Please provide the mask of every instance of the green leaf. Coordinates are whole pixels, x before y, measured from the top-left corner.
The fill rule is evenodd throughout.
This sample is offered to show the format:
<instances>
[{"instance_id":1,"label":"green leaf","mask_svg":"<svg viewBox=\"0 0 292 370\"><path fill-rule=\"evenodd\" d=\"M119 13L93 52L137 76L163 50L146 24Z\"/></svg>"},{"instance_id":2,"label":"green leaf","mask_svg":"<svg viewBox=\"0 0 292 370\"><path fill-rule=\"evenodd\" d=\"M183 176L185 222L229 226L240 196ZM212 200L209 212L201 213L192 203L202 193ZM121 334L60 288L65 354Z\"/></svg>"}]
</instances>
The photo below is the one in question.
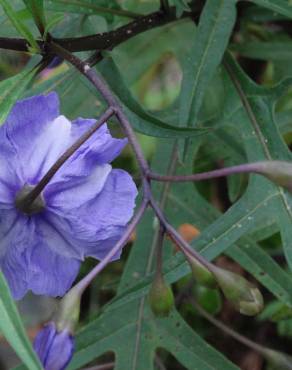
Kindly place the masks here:
<instances>
[{"instance_id":1,"label":"green leaf","mask_svg":"<svg viewBox=\"0 0 292 370\"><path fill-rule=\"evenodd\" d=\"M250 1L258 5L269 9L275 12L286 16L290 18L292 17L292 6L291 2L288 1L290 0L252 0Z\"/></svg>"},{"instance_id":2,"label":"green leaf","mask_svg":"<svg viewBox=\"0 0 292 370\"><path fill-rule=\"evenodd\" d=\"M173 310L167 318L159 319L155 318L151 312L146 297L142 297L113 308L110 304L103 314L78 333L77 338L77 352L67 370L77 369L107 351L114 351L116 361L115 369L120 370L128 369L135 370L154 370L154 358L157 348L163 348L171 353L187 370L210 370L216 368L231 370L238 368L209 345L185 322L177 311ZM152 211L147 210L142 222L139 226L137 232L138 238L136 242L141 248L133 248L121 281L119 289L121 293L131 284L140 277L146 278L152 270L153 254L157 232L153 222L154 218ZM162 169L169 166L174 159L172 145L160 143L154 166L156 170ZM165 194L165 186L154 184L154 192L157 197L162 189Z\"/></svg>"},{"instance_id":3,"label":"green leaf","mask_svg":"<svg viewBox=\"0 0 292 370\"><path fill-rule=\"evenodd\" d=\"M43 35L46 27L46 23L44 11L44 7L43 0L23 0L26 6L32 15L37 26L41 34L42 35Z\"/></svg>"},{"instance_id":4,"label":"green leaf","mask_svg":"<svg viewBox=\"0 0 292 370\"><path fill-rule=\"evenodd\" d=\"M64 20L64 14L60 15L59 15L52 17L47 23L44 32L44 38L46 38L48 33L49 32L59 23Z\"/></svg>"},{"instance_id":5,"label":"green leaf","mask_svg":"<svg viewBox=\"0 0 292 370\"><path fill-rule=\"evenodd\" d=\"M183 78L180 97L180 124L183 126L195 126L197 123L197 117L205 92L212 77L222 58L234 25L236 13L236 0L208 0L201 15L198 27L189 55L186 60L183 70Z\"/></svg>"},{"instance_id":6,"label":"green leaf","mask_svg":"<svg viewBox=\"0 0 292 370\"><path fill-rule=\"evenodd\" d=\"M242 44L236 44L232 45L231 50L235 51L243 56L254 59L276 61L288 60L290 61L292 57L292 48L291 41L264 42L255 41L251 42L247 42Z\"/></svg>"},{"instance_id":7,"label":"green leaf","mask_svg":"<svg viewBox=\"0 0 292 370\"><path fill-rule=\"evenodd\" d=\"M19 33L28 41L31 46L32 50L31 51L35 53L39 52L39 47L32 34L26 26L22 21L21 17L19 15L13 8L7 0L0 0L0 4L1 4L7 16L10 20Z\"/></svg>"},{"instance_id":8,"label":"green leaf","mask_svg":"<svg viewBox=\"0 0 292 370\"><path fill-rule=\"evenodd\" d=\"M9 289L5 280L1 272L0 273L0 289L1 293L0 298L0 329L2 333L29 370L39 370L43 369L34 351L26 334L20 317L14 302L11 297Z\"/></svg>"},{"instance_id":9,"label":"green leaf","mask_svg":"<svg viewBox=\"0 0 292 370\"><path fill-rule=\"evenodd\" d=\"M94 14L115 15L123 17L131 18L135 18L139 16L139 14L125 10L115 7L114 8L97 5L93 3L88 1L70 0L49 0L46 5L48 9L58 11L64 11L64 6L67 12L86 14Z\"/></svg>"},{"instance_id":10,"label":"green leaf","mask_svg":"<svg viewBox=\"0 0 292 370\"><path fill-rule=\"evenodd\" d=\"M154 359L156 348L163 348L170 352L186 369L193 370L212 370L216 369L237 370L239 369L216 351L191 329L175 310L167 319L158 319L153 317L145 303L142 307L143 311L143 318L139 318L139 302L134 302L131 304L105 313L82 330L77 336L77 352L73 358L72 363L68 366L68 370L80 369L85 364L108 351L114 351L116 360L115 370L154 370ZM143 328L138 328L141 323Z\"/></svg>"},{"instance_id":11,"label":"green leaf","mask_svg":"<svg viewBox=\"0 0 292 370\"><path fill-rule=\"evenodd\" d=\"M275 221L278 225L277 230L282 229L283 242L288 261L291 261L291 240L292 220L290 210L291 195L285 192L260 176L250 176L249 185L244 195L225 214L220 217L218 212L194 189L192 184L173 184L169 196L168 219L176 226L188 222L203 230L201 234L193 243L194 247L210 260L225 252L247 270L279 299L288 306L292 308L292 278L260 247L247 234L251 234L260 227L269 227ZM271 158L287 160L292 157L278 132L277 127L273 119L274 100L273 95L274 90L280 91L285 85L289 86L289 81L272 90L260 88L247 77L230 57L226 62L232 70L232 77L240 88L241 97L227 74L225 78L225 90L227 94L222 115L222 121L238 128L237 135L245 147L250 162ZM182 256L174 256L165 265L166 277L169 283L176 281L190 271ZM143 280L138 279L136 283L129 284L128 292L123 292L113 305L118 305L142 295L147 291L151 277ZM184 163L181 174L192 172L193 156L189 166ZM244 160L236 146L230 156ZM224 140L224 135L219 131L215 131L212 135L212 144L214 135L219 135L220 139ZM230 142L230 126L226 130L228 140L225 145ZM221 122L217 120L218 127ZM244 107L241 98L245 103Z\"/></svg>"},{"instance_id":12,"label":"green leaf","mask_svg":"<svg viewBox=\"0 0 292 370\"><path fill-rule=\"evenodd\" d=\"M188 4L191 0L173 0L174 5L176 8L176 16L180 18L184 11L190 11L190 8Z\"/></svg>"},{"instance_id":13,"label":"green leaf","mask_svg":"<svg viewBox=\"0 0 292 370\"><path fill-rule=\"evenodd\" d=\"M0 82L0 125L3 124L10 110L18 99L19 99L24 91L28 85L32 80L36 72L36 68L28 71L24 71L15 76L7 79Z\"/></svg>"},{"instance_id":14,"label":"green leaf","mask_svg":"<svg viewBox=\"0 0 292 370\"><path fill-rule=\"evenodd\" d=\"M200 136L208 130L205 128L191 128L177 127L162 121L151 114L145 111L143 107L135 100L125 83L121 74L117 66L114 62L112 58L108 57L97 67L107 82L122 104L130 122L137 131L151 136L166 137L181 137Z\"/></svg>"}]
</instances>

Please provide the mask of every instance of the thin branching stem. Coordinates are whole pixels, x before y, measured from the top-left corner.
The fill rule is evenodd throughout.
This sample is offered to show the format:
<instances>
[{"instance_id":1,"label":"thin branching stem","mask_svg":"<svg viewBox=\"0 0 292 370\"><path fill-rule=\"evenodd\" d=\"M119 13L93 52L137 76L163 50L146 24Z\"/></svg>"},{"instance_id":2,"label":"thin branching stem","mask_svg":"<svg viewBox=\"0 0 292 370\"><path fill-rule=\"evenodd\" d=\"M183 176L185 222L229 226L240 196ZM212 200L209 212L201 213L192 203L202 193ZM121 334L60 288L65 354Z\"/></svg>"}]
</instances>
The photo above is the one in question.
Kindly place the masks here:
<instances>
[{"instance_id":1,"label":"thin branching stem","mask_svg":"<svg viewBox=\"0 0 292 370\"><path fill-rule=\"evenodd\" d=\"M222 322L218 320L211 315L198 304L194 298L191 297L189 298L191 303L199 313L203 317L210 322L215 326L227 334L241 343L254 350L263 355L267 354L266 353L266 348L263 346L259 344L254 342L248 338L238 333L231 328L227 326Z\"/></svg>"},{"instance_id":2,"label":"thin branching stem","mask_svg":"<svg viewBox=\"0 0 292 370\"><path fill-rule=\"evenodd\" d=\"M102 96L107 103L114 111L132 147L141 172L143 186L144 196L149 202L161 224L172 239L176 242L183 253L194 257L204 266L212 272L213 265L202 257L198 252L194 250L168 222L165 217L161 209L152 196L151 185L148 176L151 172L143 153L139 143L127 118L118 102L109 89L106 83L101 77L97 75L96 71L87 64L60 46L53 42L52 41L50 50L67 61L80 71L93 85Z\"/></svg>"},{"instance_id":3,"label":"thin branching stem","mask_svg":"<svg viewBox=\"0 0 292 370\"><path fill-rule=\"evenodd\" d=\"M155 273L157 277L161 277L162 276L163 262L163 243L164 239L165 231L164 225L160 223L159 227L158 236L156 244L156 269Z\"/></svg>"},{"instance_id":4,"label":"thin branching stem","mask_svg":"<svg viewBox=\"0 0 292 370\"><path fill-rule=\"evenodd\" d=\"M209 270L212 272L213 268L213 265L199 254L199 253L188 244L178 232L167 220L160 208L159 206L151 195L150 200L150 204L154 211L161 224L163 225L167 233L170 237L176 244L181 251L185 254L193 257Z\"/></svg>"},{"instance_id":5,"label":"thin branching stem","mask_svg":"<svg viewBox=\"0 0 292 370\"><path fill-rule=\"evenodd\" d=\"M197 5L195 1L189 5L194 7L192 12L184 12L179 19L176 15L175 7L171 7L167 13L160 10L146 15L141 16L133 21L114 30L108 32L81 37L53 39L57 43L67 50L71 52L102 50L111 50L118 45L139 34L158 27L187 18L191 18L193 20L198 20L202 7ZM11 50L29 52L29 51L26 39L15 38L0 37L0 49L4 49ZM47 42L42 40L37 40L40 49L45 55L47 52Z\"/></svg>"},{"instance_id":6,"label":"thin branching stem","mask_svg":"<svg viewBox=\"0 0 292 370\"><path fill-rule=\"evenodd\" d=\"M259 162L249 163L214 170L206 172L193 174L189 175L162 175L157 173L151 172L148 173L148 178L152 180L163 182L183 182L198 181L210 179L242 173L258 173L261 168L259 166Z\"/></svg>"},{"instance_id":7,"label":"thin branching stem","mask_svg":"<svg viewBox=\"0 0 292 370\"><path fill-rule=\"evenodd\" d=\"M101 76L97 75L96 71L87 64L77 57L57 44L52 42L50 46L50 50L67 61L80 71L93 85L102 96L108 105L113 109L114 113L117 117L132 147L136 157L136 159L140 168L141 172L145 175L150 171L148 164L144 157L143 153L129 122L120 105L109 89L107 85Z\"/></svg>"}]
</instances>

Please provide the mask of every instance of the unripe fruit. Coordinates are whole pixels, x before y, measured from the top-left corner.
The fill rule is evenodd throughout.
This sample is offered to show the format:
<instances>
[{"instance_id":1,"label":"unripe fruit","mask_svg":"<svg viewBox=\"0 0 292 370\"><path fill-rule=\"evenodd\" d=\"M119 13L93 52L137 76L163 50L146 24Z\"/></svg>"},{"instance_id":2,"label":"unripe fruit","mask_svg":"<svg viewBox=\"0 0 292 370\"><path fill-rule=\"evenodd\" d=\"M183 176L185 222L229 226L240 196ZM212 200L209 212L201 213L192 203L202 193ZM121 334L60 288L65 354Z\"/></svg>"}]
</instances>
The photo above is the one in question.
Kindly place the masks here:
<instances>
[{"instance_id":1,"label":"unripe fruit","mask_svg":"<svg viewBox=\"0 0 292 370\"><path fill-rule=\"evenodd\" d=\"M157 275L154 280L150 289L149 294L149 301L151 309L155 316L162 317L168 316L174 304L174 298L172 290L170 286L166 284L162 276Z\"/></svg>"}]
</instances>

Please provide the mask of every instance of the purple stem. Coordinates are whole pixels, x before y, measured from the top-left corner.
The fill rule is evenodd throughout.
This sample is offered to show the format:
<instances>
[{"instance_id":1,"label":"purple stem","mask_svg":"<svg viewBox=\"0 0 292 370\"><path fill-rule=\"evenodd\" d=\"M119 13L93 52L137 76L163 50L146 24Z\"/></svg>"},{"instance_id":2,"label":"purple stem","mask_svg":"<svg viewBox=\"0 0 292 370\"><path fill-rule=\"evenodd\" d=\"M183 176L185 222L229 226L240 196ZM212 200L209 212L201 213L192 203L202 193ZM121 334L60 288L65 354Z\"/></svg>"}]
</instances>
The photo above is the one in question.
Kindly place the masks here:
<instances>
[{"instance_id":1,"label":"purple stem","mask_svg":"<svg viewBox=\"0 0 292 370\"><path fill-rule=\"evenodd\" d=\"M57 44L53 42L49 45L51 51L66 60L78 69L94 86L101 94L105 100L113 109L122 126L135 154L142 176L144 195L145 209L148 203L151 205L160 222L168 233L178 244L183 253L194 257L205 267L212 271L213 265L206 260L185 241L181 236L167 221L162 211L153 198L149 181L151 172L147 162L144 157L143 153L130 124L122 109L102 78L87 64ZM111 258L128 239L131 232L128 229L116 246L109 253L102 262L93 269L80 283L83 290L97 274L104 268ZM135 224L132 228L133 230L140 219L144 211L144 209L141 215L134 219L130 225L134 222Z\"/></svg>"},{"instance_id":2,"label":"purple stem","mask_svg":"<svg viewBox=\"0 0 292 370\"><path fill-rule=\"evenodd\" d=\"M162 277L163 273L162 268L163 270L163 244L165 232L165 228L163 224L161 223L160 222L159 228L158 237L156 245L156 253L157 251L156 260L156 271L155 273L157 278Z\"/></svg>"},{"instance_id":3,"label":"purple stem","mask_svg":"<svg viewBox=\"0 0 292 370\"><path fill-rule=\"evenodd\" d=\"M91 282L107 265L111 260L114 255L120 251L123 246L127 243L132 233L142 217L147 207L149 202L147 198L144 198L140 207L134 216L130 224L128 225L126 230L123 235L110 251L108 253L103 260L100 261L98 265L97 265L81 280L72 288L81 294Z\"/></svg>"},{"instance_id":4,"label":"purple stem","mask_svg":"<svg viewBox=\"0 0 292 370\"><path fill-rule=\"evenodd\" d=\"M96 71L87 64L60 46L53 42L50 45L51 51L55 53L63 58L77 68L95 87L101 94L110 107L114 110L114 112L119 120L130 143L136 156L137 161L141 171L144 175L150 172L148 164L144 157L143 153L139 144L133 132L130 124L121 107L116 99L112 94L102 77L97 75Z\"/></svg>"},{"instance_id":5,"label":"purple stem","mask_svg":"<svg viewBox=\"0 0 292 370\"><path fill-rule=\"evenodd\" d=\"M150 199L150 204L152 207L157 217L161 223L164 227L166 231L169 235L177 244L181 251L186 255L192 256L193 257L197 260L210 271L212 272L214 266L203 257L185 241L182 237L175 229L171 224L169 224L159 206L155 201L151 194Z\"/></svg>"},{"instance_id":6,"label":"purple stem","mask_svg":"<svg viewBox=\"0 0 292 370\"><path fill-rule=\"evenodd\" d=\"M206 172L189 175L161 175L157 173L149 172L147 176L150 179L163 182L179 182L198 181L221 177L239 173L259 173L261 166L260 162L256 162L254 163L250 163L219 169L214 170Z\"/></svg>"}]
</instances>

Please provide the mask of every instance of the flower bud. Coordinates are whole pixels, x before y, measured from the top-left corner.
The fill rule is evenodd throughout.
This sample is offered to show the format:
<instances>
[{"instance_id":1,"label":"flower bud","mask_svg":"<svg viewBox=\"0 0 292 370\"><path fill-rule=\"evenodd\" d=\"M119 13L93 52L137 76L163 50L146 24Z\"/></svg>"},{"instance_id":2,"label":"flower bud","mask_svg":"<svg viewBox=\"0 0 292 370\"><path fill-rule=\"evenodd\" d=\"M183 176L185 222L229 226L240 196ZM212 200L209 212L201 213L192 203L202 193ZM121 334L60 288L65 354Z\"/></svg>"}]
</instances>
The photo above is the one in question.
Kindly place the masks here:
<instances>
[{"instance_id":1,"label":"flower bud","mask_svg":"<svg viewBox=\"0 0 292 370\"><path fill-rule=\"evenodd\" d=\"M33 347L38 355L45 370L63 370L72 358L74 350L74 339L72 334L79 319L81 292L76 285L62 298L52 321L47 324L37 335L34 341Z\"/></svg>"},{"instance_id":2,"label":"flower bud","mask_svg":"<svg viewBox=\"0 0 292 370\"><path fill-rule=\"evenodd\" d=\"M270 180L276 184L285 188L292 193L292 163L285 161L263 161L263 162L257 162L258 168L255 172L260 174L266 177Z\"/></svg>"},{"instance_id":3,"label":"flower bud","mask_svg":"<svg viewBox=\"0 0 292 370\"><path fill-rule=\"evenodd\" d=\"M263 298L259 289L245 279L241 276L230 271L225 270L214 265L212 271L221 289L227 300L229 300L237 310L241 313L249 316L253 316L259 313L263 308Z\"/></svg>"},{"instance_id":4,"label":"flower bud","mask_svg":"<svg viewBox=\"0 0 292 370\"><path fill-rule=\"evenodd\" d=\"M162 276L156 275L149 292L149 301L151 309L154 314L159 317L163 317L167 316L170 312L174 304L174 298L172 290L170 286L166 284Z\"/></svg>"},{"instance_id":5,"label":"flower bud","mask_svg":"<svg viewBox=\"0 0 292 370\"><path fill-rule=\"evenodd\" d=\"M67 329L59 332L58 331L54 322L50 322L38 333L34 341L33 346L40 359L41 362L45 370L63 370L67 365L71 359L73 354L74 348L74 340L72 336Z\"/></svg>"},{"instance_id":6,"label":"flower bud","mask_svg":"<svg viewBox=\"0 0 292 370\"><path fill-rule=\"evenodd\" d=\"M217 285L217 283L211 271L210 271L204 266L196 259L192 256L186 255L186 257L188 261L191 268L192 274L198 283L208 288L215 288Z\"/></svg>"},{"instance_id":7,"label":"flower bud","mask_svg":"<svg viewBox=\"0 0 292 370\"><path fill-rule=\"evenodd\" d=\"M292 370L292 357L284 353L277 351L269 349L265 349L263 354L264 358L268 361L269 365L269 369L274 370Z\"/></svg>"}]
</instances>

